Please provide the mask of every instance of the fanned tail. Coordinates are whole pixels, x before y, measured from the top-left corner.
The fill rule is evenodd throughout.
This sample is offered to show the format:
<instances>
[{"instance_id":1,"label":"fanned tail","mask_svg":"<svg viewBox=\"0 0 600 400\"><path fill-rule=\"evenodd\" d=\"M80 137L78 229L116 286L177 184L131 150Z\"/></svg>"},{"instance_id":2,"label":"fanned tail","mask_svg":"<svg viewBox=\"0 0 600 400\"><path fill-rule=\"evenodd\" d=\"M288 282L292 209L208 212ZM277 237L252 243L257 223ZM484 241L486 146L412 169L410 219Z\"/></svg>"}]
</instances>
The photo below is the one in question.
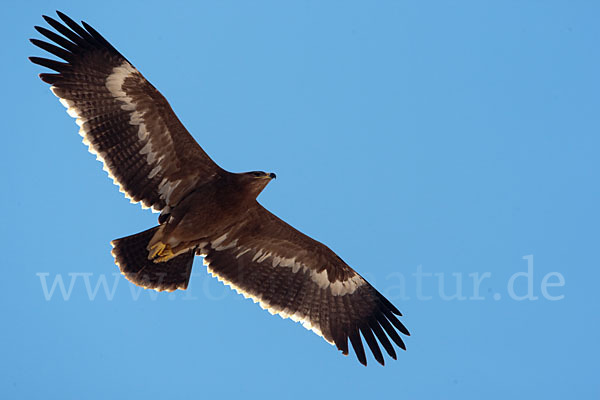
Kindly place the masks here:
<instances>
[{"instance_id":1,"label":"fanned tail","mask_svg":"<svg viewBox=\"0 0 600 400\"><path fill-rule=\"evenodd\" d=\"M194 248L165 262L156 262L149 260L147 246L159 227L157 227L129 236L114 240L110 243L113 247L112 254L123 275L134 284L159 291L172 291L178 289L186 289L190 278L194 257Z\"/></svg>"}]
</instances>

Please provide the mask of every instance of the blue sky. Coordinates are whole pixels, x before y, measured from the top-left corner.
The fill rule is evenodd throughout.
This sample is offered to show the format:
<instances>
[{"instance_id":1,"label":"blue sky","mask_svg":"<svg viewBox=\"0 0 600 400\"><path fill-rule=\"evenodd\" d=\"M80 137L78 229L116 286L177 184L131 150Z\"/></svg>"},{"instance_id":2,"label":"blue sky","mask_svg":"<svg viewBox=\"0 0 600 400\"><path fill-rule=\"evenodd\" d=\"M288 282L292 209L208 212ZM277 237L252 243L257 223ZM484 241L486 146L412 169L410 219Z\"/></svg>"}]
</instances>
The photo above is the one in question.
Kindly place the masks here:
<instances>
[{"instance_id":1,"label":"blue sky","mask_svg":"<svg viewBox=\"0 0 600 400\"><path fill-rule=\"evenodd\" d=\"M298 1L124 2L33 1L4 7L3 39L3 155L0 159L4 215L0 230L3 272L0 308L5 321L1 331L0 393L3 398L126 398L240 396L247 398L394 398L413 399L598 398L600 390L596 374L600 347L598 228L600 117L599 4L585 1L339 2ZM198 258L188 292L169 294L140 291L115 273L109 241L154 226L157 216L128 203L84 147L73 120L36 75L43 70L25 58L43 53L26 40L39 35L32 29L57 8L92 25L104 35L167 97L177 114L205 150L224 168L234 171L263 169L279 175L259 198L265 206L296 227L330 246L399 307L412 334L398 360L381 367L370 357L367 369L293 322L274 317L211 278Z\"/></svg>"}]
</instances>

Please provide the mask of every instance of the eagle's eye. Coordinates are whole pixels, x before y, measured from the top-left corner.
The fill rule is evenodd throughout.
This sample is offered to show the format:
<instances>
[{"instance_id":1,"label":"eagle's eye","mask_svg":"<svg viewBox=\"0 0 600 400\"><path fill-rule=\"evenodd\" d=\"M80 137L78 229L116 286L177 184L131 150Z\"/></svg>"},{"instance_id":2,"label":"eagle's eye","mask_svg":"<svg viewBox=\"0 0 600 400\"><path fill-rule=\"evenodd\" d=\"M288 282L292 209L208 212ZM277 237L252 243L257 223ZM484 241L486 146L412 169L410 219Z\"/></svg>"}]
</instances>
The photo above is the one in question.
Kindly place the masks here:
<instances>
[{"instance_id":1,"label":"eagle's eye","mask_svg":"<svg viewBox=\"0 0 600 400\"><path fill-rule=\"evenodd\" d=\"M265 174L260 172L256 171L258 172L254 172L251 174L255 177L260 177Z\"/></svg>"}]
</instances>

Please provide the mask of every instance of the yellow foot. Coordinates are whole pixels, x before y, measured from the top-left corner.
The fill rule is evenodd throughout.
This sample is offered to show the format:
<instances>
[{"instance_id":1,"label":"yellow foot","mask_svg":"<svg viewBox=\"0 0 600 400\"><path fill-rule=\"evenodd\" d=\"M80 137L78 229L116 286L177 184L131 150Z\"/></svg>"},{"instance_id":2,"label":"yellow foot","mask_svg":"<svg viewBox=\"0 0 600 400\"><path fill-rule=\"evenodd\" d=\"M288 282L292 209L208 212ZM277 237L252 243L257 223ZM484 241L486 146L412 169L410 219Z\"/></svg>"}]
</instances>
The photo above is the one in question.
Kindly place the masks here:
<instances>
[{"instance_id":1,"label":"yellow foot","mask_svg":"<svg viewBox=\"0 0 600 400\"><path fill-rule=\"evenodd\" d=\"M164 262L169 260L175 256L171 249L170 245L162 243L163 242L159 242L155 244L150 248L149 256L148 258L153 260L156 262Z\"/></svg>"}]
</instances>

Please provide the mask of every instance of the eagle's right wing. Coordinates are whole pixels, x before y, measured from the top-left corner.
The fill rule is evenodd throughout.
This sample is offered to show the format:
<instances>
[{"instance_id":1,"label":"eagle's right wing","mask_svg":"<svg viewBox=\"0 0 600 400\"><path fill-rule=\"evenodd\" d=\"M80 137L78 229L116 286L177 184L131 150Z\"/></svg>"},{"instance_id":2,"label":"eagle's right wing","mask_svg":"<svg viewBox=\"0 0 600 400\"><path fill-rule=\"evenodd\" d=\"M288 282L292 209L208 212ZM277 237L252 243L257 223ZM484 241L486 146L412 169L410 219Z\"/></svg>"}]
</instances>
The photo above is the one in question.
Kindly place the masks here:
<instances>
[{"instance_id":1,"label":"eagle's right wing","mask_svg":"<svg viewBox=\"0 0 600 400\"><path fill-rule=\"evenodd\" d=\"M408 331L398 318L401 314L397 308L331 250L321 243L301 233L256 203L239 223L203 245L198 251L202 255L210 273L243 295L252 299L273 314L298 321L347 354L349 339L360 362L366 365L366 357L361 338L361 333L378 363L384 364L383 355L378 345L378 341L393 359L397 357L390 339L400 348L405 349L404 343L398 332L409 335Z\"/></svg>"},{"instance_id":2,"label":"eagle's right wing","mask_svg":"<svg viewBox=\"0 0 600 400\"><path fill-rule=\"evenodd\" d=\"M50 68L58 73L40 73L40 78L51 85L51 89L80 127L80 132L89 148L104 164L104 168L128 198L156 211L175 205L192 187L223 171L202 149L177 118L167 101L115 48L94 29L83 21L81 26L59 11L59 16L66 25L44 15L45 20L63 36L42 27L34 28L57 45L31 38L32 43L65 61L61 62L44 58L30 57L31 62Z\"/></svg>"}]
</instances>

